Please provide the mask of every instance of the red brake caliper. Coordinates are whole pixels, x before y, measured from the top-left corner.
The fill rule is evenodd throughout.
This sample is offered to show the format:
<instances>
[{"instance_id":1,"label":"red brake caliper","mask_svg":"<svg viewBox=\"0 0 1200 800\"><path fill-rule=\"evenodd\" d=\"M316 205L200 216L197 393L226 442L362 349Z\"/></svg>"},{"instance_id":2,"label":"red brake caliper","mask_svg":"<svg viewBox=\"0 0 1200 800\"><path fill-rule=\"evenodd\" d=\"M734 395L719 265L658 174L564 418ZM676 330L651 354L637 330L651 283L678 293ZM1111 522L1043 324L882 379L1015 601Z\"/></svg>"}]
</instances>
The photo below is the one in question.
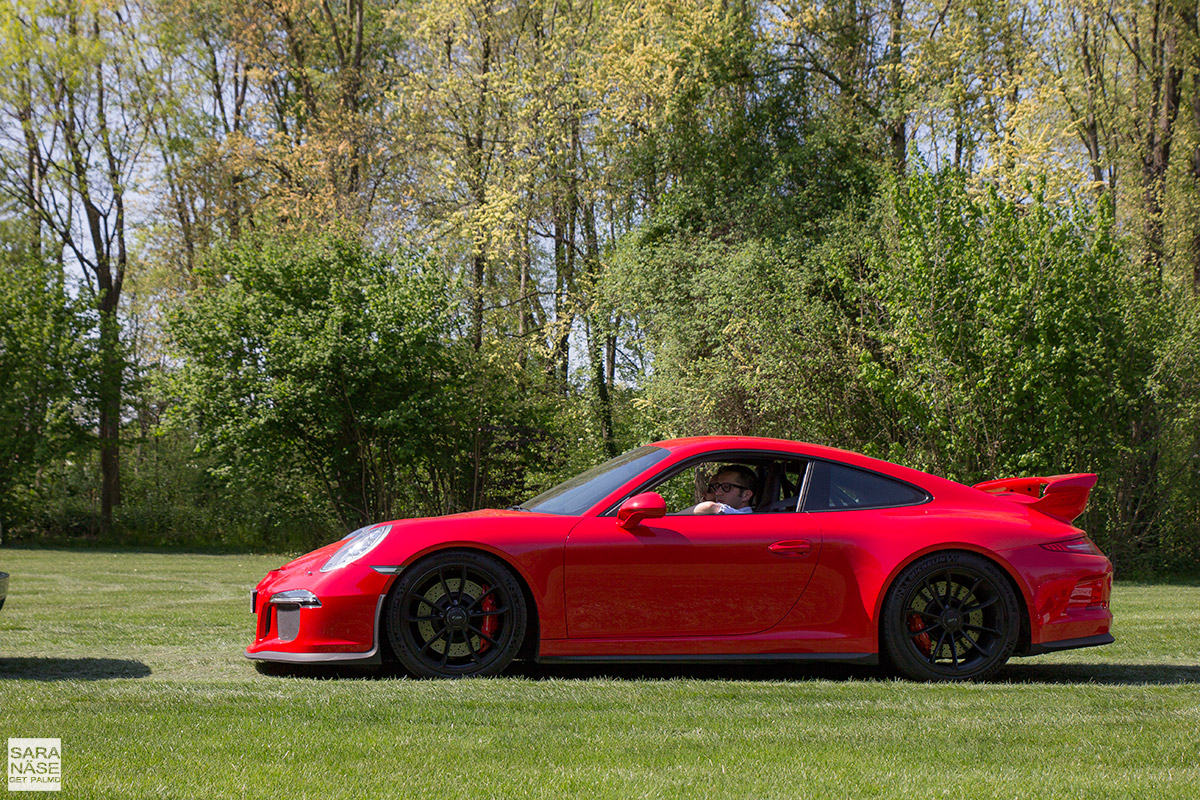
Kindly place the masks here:
<instances>
[{"instance_id":1,"label":"red brake caliper","mask_svg":"<svg viewBox=\"0 0 1200 800\"><path fill-rule=\"evenodd\" d=\"M932 643L928 633L920 633L926 629L920 614L913 613L908 616L907 622L907 626L910 633L918 633L920 634L913 637L913 642L924 655L928 657L932 649Z\"/></svg>"},{"instance_id":2,"label":"red brake caliper","mask_svg":"<svg viewBox=\"0 0 1200 800\"><path fill-rule=\"evenodd\" d=\"M498 626L498 620L496 616L487 616L483 618L480 629L486 636L493 637ZM485 612L491 612L497 609L494 595L487 594L481 604L481 610ZM480 639L479 653L483 653L487 650L490 644L486 639ZM489 591L489 587L485 586L481 587L485 594Z\"/></svg>"}]
</instances>

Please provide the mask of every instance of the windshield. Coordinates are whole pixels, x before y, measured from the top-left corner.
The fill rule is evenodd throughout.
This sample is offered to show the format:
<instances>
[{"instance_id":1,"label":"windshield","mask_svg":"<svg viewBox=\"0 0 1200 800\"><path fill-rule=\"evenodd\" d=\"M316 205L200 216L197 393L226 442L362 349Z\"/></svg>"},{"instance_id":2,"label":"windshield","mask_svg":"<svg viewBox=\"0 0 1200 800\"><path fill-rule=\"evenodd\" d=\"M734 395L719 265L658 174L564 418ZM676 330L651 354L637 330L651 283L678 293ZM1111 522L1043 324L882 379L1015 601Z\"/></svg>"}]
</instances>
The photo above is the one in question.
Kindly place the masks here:
<instances>
[{"instance_id":1,"label":"windshield","mask_svg":"<svg viewBox=\"0 0 1200 800\"><path fill-rule=\"evenodd\" d=\"M576 476L538 495L520 506L524 509L542 513L575 516L581 515L628 481L669 455L669 450L648 446L632 450Z\"/></svg>"}]
</instances>

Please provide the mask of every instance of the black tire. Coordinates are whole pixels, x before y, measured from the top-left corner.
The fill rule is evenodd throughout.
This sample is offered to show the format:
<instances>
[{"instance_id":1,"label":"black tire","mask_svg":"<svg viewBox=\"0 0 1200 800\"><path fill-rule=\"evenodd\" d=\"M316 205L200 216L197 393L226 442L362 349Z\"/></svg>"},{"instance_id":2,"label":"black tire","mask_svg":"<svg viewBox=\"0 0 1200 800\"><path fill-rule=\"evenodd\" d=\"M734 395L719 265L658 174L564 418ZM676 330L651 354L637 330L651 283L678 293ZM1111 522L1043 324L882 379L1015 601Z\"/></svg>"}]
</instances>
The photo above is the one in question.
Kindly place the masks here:
<instances>
[{"instance_id":1,"label":"black tire","mask_svg":"<svg viewBox=\"0 0 1200 800\"><path fill-rule=\"evenodd\" d=\"M1011 585L1000 569L983 557L969 553L955 551L930 554L909 566L898 578L888 593L882 610L881 643L885 655L896 670L908 678L925 681L961 681L986 679L1002 668L1014 651L1020 631L1020 608Z\"/></svg>"},{"instance_id":2,"label":"black tire","mask_svg":"<svg viewBox=\"0 0 1200 800\"><path fill-rule=\"evenodd\" d=\"M391 646L399 662L414 676L434 678L495 675L508 666L521 646L527 626L526 604L520 586L510 570L495 558L475 552L448 551L435 554L416 563L402 574L390 593L386 611L386 625Z\"/></svg>"}]
</instances>

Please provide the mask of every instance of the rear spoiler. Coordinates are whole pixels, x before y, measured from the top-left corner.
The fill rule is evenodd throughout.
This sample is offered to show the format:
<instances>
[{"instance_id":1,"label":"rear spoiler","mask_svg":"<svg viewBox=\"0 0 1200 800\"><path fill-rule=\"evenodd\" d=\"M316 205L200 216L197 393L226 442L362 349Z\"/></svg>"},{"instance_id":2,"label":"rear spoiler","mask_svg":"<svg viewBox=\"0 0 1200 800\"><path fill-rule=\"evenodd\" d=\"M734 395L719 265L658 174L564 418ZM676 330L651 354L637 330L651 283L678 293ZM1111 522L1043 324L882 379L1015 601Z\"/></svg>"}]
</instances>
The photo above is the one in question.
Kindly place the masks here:
<instances>
[{"instance_id":1,"label":"rear spoiler","mask_svg":"<svg viewBox=\"0 0 1200 800\"><path fill-rule=\"evenodd\" d=\"M1020 503L1053 517L1070 522L1080 515L1086 506L1090 491L1097 481L1097 474L1082 473L1041 477L1012 478L988 481L974 485L974 488Z\"/></svg>"}]
</instances>

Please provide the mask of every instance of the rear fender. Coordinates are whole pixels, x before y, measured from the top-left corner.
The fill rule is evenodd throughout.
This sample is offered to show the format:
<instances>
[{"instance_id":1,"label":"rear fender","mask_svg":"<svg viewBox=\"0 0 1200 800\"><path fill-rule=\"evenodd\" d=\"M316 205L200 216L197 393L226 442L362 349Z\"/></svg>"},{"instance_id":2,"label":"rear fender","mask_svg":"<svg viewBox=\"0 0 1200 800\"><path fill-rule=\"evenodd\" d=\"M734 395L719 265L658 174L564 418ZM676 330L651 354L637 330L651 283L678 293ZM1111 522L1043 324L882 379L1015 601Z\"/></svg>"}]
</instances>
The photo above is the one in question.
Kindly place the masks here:
<instances>
[{"instance_id":1,"label":"rear fender","mask_svg":"<svg viewBox=\"0 0 1200 800\"><path fill-rule=\"evenodd\" d=\"M912 553L896 566L882 583L874 597L869 599L874 611L874 620L877 631L882 622L882 607L887 595L898 578L907 568L921 558L936 553L959 551L980 556L991 562L1007 579L1017 598L1021 614L1021 632L1022 640L1027 642L1032 632L1033 622L1031 612L1033 598L1031 589L1012 566L995 552L968 542L944 543L928 547ZM864 596L864 603L869 600Z\"/></svg>"}]
</instances>

